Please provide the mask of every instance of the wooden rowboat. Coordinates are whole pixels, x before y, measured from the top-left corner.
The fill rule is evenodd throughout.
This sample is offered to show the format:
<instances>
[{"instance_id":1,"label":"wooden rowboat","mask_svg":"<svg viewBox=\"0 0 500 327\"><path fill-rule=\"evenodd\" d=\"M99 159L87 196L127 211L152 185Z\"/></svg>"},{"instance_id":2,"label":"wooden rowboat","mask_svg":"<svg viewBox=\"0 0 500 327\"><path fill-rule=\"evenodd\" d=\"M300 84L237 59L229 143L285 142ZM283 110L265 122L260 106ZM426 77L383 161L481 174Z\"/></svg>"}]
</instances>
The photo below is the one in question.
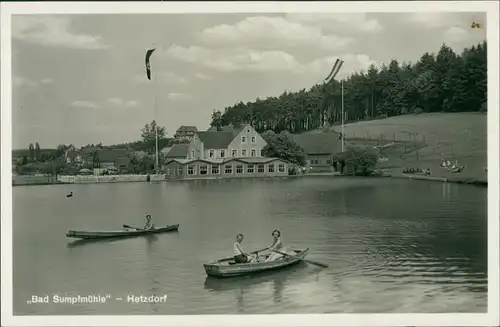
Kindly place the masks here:
<instances>
[{"instance_id":1,"label":"wooden rowboat","mask_svg":"<svg viewBox=\"0 0 500 327\"><path fill-rule=\"evenodd\" d=\"M154 229L150 230L132 229L127 229L111 231L74 231L70 230L66 235L67 237L83 239L99 239L108 238L129 237L145 235L177 231L180 225L178 224L162 227L158 227Z\"/></svg>"},{"instance_id":2,"label":"wooden rowboat","mask_svg":"<svg viewBox=\"0 0 500 327\"><path fill-rule=\"evenodd\" d=\"M304 249L292 249L290 254L294 255L296 258L289 256L285 256L277 260L266 262L244 263L240 264L236 264L233 257L210 262L203 265L208 276L212 276L221 278L246 275L266 271L283 268L298 263L307 255L309 248ZM253 252L254 253L263 251L265 249Z\"/></svg>"}]
</instances>

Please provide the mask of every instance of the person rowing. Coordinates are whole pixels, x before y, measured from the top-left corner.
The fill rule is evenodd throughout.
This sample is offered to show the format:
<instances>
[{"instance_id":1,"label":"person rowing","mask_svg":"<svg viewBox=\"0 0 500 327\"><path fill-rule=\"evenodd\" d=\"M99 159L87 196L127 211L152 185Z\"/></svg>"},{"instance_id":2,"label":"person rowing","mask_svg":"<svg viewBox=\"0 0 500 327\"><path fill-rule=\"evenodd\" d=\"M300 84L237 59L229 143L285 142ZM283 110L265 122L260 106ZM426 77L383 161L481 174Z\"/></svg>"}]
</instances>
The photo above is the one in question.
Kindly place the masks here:
<instances>
[{"instance_id":1,"label":"person rowing","mask_svg":"<svg viewBox=\"0 0 500 327\"><path fill-rule=\"evenodd\" d=\"M243 234L239 233L236 237L236 241L233 245L234 253L234 257L235 263L245 263L254 262L257 258L247 253L242 249L241 244L244 238Z\"/></svg>"},{"instance_id":2,"label":"person rowing","mask_svg":"<svg viewBox=\"0 0 500 327\"><path fill-rule=\"evenodd\" d=\"M155 226L152 222L151 215L150 216L149 214L145 216L145 223L144 230L150 230L155 228Z\"/></svg>"},{"instance_id":3,"label":"person rowing","mask_svg":"<svg viewBox=\"0 0 500 327\"><path fill-rule=\"evenodd\" d=\"M281 234L279 230L274 230L272 233L273 238L273 242L271 246L266 249L272 252L271 253L267 259L265 261L267 262L276 260L281 258L283 255L272 251L276 251L285 252L281 250L285 249L284 248L284 245L280 238Z\"/></svg>"}]
</instances>

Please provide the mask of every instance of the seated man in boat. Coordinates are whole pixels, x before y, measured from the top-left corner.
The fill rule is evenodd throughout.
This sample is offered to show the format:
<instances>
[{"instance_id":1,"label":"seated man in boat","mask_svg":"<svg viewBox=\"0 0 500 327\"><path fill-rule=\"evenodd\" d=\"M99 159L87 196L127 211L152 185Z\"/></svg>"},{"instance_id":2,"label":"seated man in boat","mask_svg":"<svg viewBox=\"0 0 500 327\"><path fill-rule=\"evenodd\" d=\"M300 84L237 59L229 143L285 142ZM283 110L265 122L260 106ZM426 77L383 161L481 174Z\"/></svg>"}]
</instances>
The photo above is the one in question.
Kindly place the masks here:
<instances>
[{"instance_id":1,"label":"seated man in boat","mask_svg":"<svg viewBox=\"0 0 500 327\"><path fill-rule=\"evenodd\" d=\"M254 262L256 258L249 254L245 253L241 246L241 244L244 238L243 234L238 234L236 237L236 241L233 246L234 248L234 258L236 263L243 263Z\"/></svg>"},{"instance_id":2,"label":"seated man in boat","mask_svg":"<svg viewBox=\"0 0 500 327\"><path fill-rule=\"evenodd\" d=\"M153 224L151 219L151 215L146 215L145 219L145 223L144 230L148 230L155 229L155 225Z\"/></svg>"},{"instance_id":3,"label":"seated man in boat","mask_svg":"<svg viewBox=\"0 0 500 327\"><path fill-rule=\"evenodd\" d=\"M276 252L273 252L274 251L286 252L286 250L283 243L280 238L281 234L279 230L274 230L272 233L273 238L273 242L271 246L266 249L272 252L267 259L265 260L266 262L273 261L279 259L283 257L283 255Z\"/></svg>"}]
</instances>

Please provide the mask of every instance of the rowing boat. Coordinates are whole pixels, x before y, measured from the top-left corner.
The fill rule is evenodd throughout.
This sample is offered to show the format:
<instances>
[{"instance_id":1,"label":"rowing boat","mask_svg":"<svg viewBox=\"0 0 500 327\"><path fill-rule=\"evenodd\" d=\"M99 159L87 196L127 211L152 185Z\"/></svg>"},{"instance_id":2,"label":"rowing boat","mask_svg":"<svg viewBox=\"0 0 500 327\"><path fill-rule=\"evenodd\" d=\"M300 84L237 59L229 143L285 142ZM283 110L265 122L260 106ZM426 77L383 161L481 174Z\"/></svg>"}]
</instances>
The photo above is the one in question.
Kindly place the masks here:
<instances>
[{"instance_id":1,"label":"rowing boat","mask_svg":"<svg viewBox=\"0 0 500 327\"><path fill-rule=\"evenodd\" d=\"M290 254L294 256L285 256L273 261L265 262L263 260L259 260L259 262L249 263L235 263L234 257L222 259L204 264L204 269L208 276L221 277L219 278L246 275L271 270L283 268L300 262L307 255L309 248L304 249L294 249L290 250ZM263 251L265 249L253 252L256 253ZM265 255L258 258L265 259Z\"/></svg>"},{"instance_id":2,"label":"rowing boat","mask_svg":"<svg viewBox=\"0 0 500 327\"><path fill-rule=\"evenodd\" d=\"M162 233L174 231L177 231L179 227L179 223L174 225L171 225L162 227L158 227L154 229L149 230L135 229L127 229L111 231L74 231L70 230L66 235L68 237L83 239L98 239L107 238L128 237L144 235Z\"/></svg>"}]
</instances>

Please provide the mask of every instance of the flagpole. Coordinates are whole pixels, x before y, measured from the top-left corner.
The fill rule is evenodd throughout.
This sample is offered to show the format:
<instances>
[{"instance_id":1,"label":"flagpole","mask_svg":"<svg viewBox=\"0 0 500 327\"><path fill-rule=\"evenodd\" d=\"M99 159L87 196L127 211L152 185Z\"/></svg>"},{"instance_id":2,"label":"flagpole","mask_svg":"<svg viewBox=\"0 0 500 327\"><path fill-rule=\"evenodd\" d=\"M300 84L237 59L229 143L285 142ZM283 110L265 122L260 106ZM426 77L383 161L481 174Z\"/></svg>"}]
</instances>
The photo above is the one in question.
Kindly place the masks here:
<instances>
[{"instance_id":1,"label":"flagpole","mask_svg":"<svg viewBox=\"0 0 500 327\"><path fill-rule=\"evenodd\" d=\"M155 171L156 175L158 174L159 170L159 161L158 140L158 133L157 108L157 78L158 74L153 77L153 73L151 78L154 78L153 84L154 86L154 109L155 131ZM157 72L160 72L159 65L158 66L157 64L158 68ZM156 48L156 42L154 42L154 48ZM157 63L161 62L158 59ZM160 54L161 56L161 52L160 50Z\"/></svg>"},{"instance_id":2,"label":"flagpole","mask_svg":"<svg viewBox=\"0 0 500 327\"><path fill-rule=\"evenodd\" d=\"M341 149L343 153L344 151L344 81L342 78L341 83L341 110L342 114L341 125L341 130L342 136L341 134L342 145Z\"/></svg>"}]
</instances>

